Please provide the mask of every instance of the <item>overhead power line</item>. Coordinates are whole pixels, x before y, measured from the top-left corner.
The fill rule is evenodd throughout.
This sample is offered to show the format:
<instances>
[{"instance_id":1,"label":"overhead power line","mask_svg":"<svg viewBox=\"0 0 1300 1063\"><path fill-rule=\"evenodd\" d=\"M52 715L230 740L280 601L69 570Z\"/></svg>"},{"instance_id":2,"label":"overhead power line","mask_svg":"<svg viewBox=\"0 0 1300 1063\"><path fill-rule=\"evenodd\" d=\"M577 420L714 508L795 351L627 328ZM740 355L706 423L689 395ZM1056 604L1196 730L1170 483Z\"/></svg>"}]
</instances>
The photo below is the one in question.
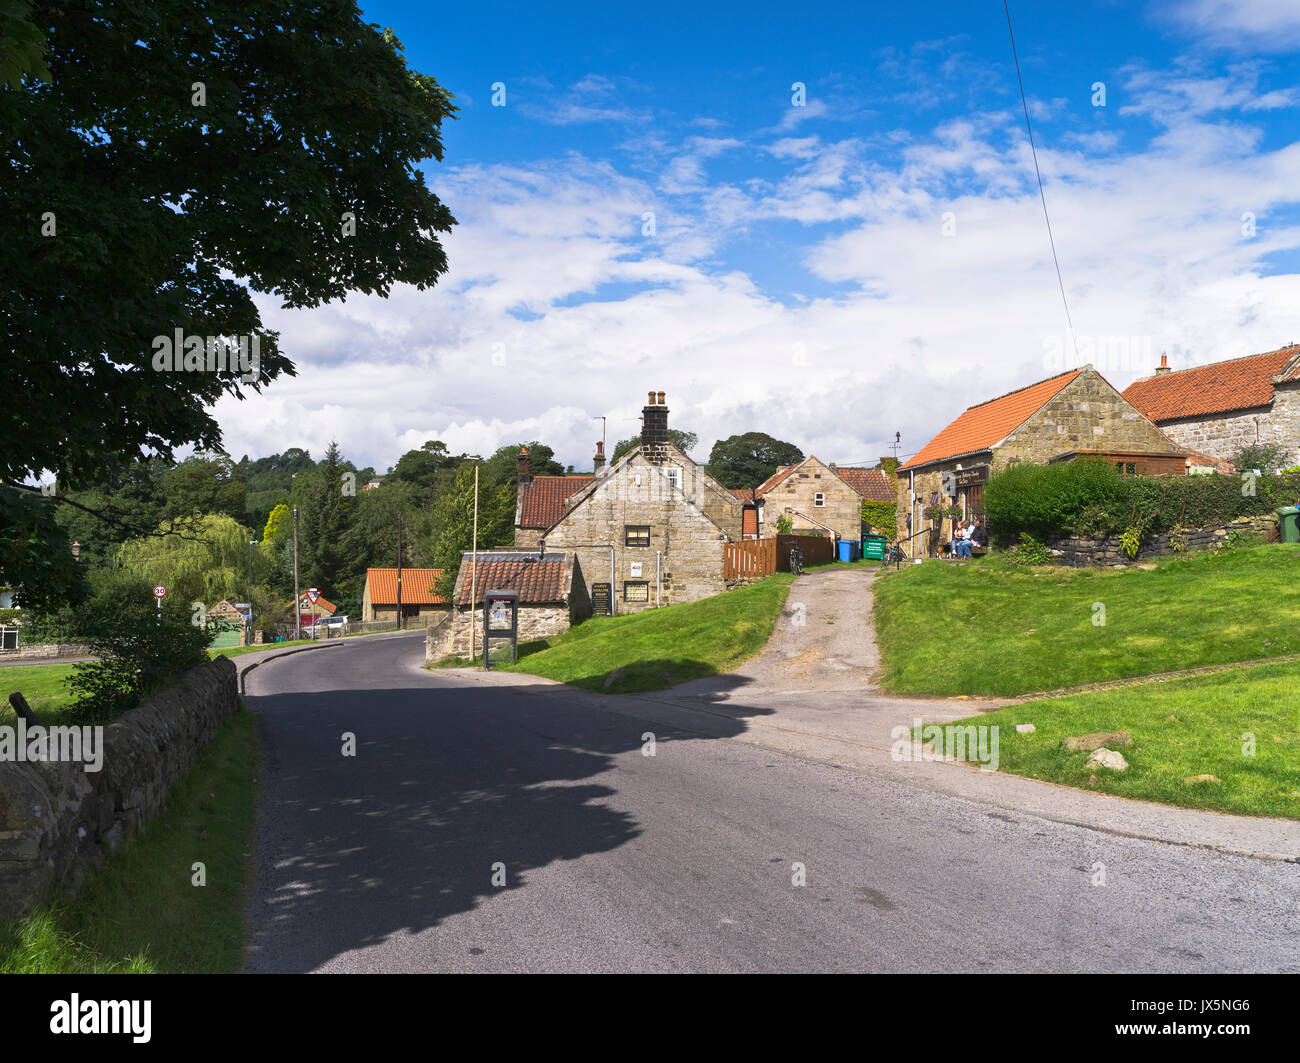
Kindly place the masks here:
<instances>
[{"instance_id":1,"label":"overhead power line","mask_svg":"<svg viewBox=\"0 0 1300 1063\"><path fill-rule=\"evenodd\" d=\"M1053 258L1073 349L1076 356L1076 362L1079 357L1077 343L1075 336L1050 220L1032 129L1009 9L1008 0L1003 0L1006 17L1028 136L1034 163L1038 186Z\"/></svg>"}]
</instances>

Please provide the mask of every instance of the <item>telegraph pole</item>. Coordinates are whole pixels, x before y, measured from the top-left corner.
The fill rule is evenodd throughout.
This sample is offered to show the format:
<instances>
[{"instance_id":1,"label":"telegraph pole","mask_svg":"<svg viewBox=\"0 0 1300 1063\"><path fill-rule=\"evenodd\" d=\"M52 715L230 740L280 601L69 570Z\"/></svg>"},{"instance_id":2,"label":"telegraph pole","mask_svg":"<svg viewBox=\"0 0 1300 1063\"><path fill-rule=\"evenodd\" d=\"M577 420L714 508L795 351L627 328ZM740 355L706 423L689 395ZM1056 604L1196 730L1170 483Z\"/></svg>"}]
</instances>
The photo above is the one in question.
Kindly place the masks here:
<instances>
[{"instance_id":1,"label":"telegraph pole","mask_svg":"<svg viewBox=\"0 0 1300 1063\"><path fill-rule=\"evenodd\" d=\"M295 505L292 510L293 522L293 557L294 579L294 594L295 640L301 640L301 621L300 598L298 570L298 510Z\"/></svg>"},{"instance_id":2,"label":"telegraph pole","mask_svg":"<svg viewBox=\"0 0 1300 1063\"><path fill-rule=\"evenodd\" d=\"M474 505L472 551L471 586L471 601L469 614L471 631L471 661L476 660L476 630L474 626L475 614L477 607L476 597L477 577L477 534L478 512L479 464L480 458L476 458L475 471ZM455 609L457 603L453 602L451 608Z\"/></svg>"},{"instance_id":3,"label":"telegraph pole","mask_svg":"<svg viewBox=\"0 0 1300 1063\"><path fill-rule=\"evenodd\" d=\"M402 616L402 516L399 510L398 519L397 569L397 627L399 631L403 629Z\"/></svg>"}]
</instances>

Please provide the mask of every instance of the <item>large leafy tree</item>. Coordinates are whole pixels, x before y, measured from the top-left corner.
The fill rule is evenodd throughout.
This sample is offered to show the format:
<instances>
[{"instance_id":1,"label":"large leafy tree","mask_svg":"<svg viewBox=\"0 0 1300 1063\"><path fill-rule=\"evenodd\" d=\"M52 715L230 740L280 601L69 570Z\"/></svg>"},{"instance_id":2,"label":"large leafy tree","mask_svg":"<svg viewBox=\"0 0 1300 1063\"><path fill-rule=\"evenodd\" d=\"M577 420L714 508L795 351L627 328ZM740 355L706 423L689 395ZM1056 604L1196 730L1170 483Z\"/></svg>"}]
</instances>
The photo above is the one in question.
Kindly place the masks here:
<instances>
[{"instance_id":1,"label":"large leafy tree","mask_svg":"<svg viewBox=\"0 0 1300 1063\"><path fill-rule=\"evenodd\" d=\"M729 488L752 488L762 483L780 467L803 461L805 454L794 444L779 440L765 433L754 431L718 440L711 450L708 466L709 473L722 485Z\"/></svg>"},{"instance_id":2,"label":"large leafy tree","mask_svg":"<svg viewBox=\"0 0 1300 1063\"><path fill-rule=\"evenodd\" d=\"M323 459L308 477L299 518L299 564L303 587L315 586L328 595L342 598L341 589L349 586L361 566L352 546L352 533L358 510L355 475L343 458L336 442L331 442Z\"/></svg>"},{"instance_id":3,"label":"large leafy tree","mask_svg":"<svg viewBox=\"0 0 1300 1063\"><path fill-rule=\"evenodd\" d=\"M0 304L11 353L4 370L12 400L0 412L0 531L3 577L31 597L68 595L77 580L47 498L20 489L47 469L68 489L86 487L121 463L188 444L213 452L222 440L210 406L225 394L243 398L293 369L274 332L264 329L252 292L269 293L289 308L313 307L356 290L385 295L398 282L424 288L448 268L439 238L455 221L428 187L416 164L442 155L441 125L456 109L436 80L408 69L395 37L364 22L355 2L261 5L232 0L156 0L148 4L50 0L17 6L14 22L28 54L3 70L11 83L0 90L0 191L10 223L0 244ZM257 337L261 364L212 372L155 370L156 337L170 337Z\"/></svg>"},{"instance_id":4,"label":"large leafy tree","mask_svg":"<svg viewBox=\"0 0 1300 1063\"><path fill-rule=\"evenodd\" d=\"M235 473L234 463L226 455L218 455L210 458L202 456L191 457L162 476L163 517L182 518L200 514L223 514L238 521L245 518L246 496L246 482Z\"/></svg>"}]
</instances>

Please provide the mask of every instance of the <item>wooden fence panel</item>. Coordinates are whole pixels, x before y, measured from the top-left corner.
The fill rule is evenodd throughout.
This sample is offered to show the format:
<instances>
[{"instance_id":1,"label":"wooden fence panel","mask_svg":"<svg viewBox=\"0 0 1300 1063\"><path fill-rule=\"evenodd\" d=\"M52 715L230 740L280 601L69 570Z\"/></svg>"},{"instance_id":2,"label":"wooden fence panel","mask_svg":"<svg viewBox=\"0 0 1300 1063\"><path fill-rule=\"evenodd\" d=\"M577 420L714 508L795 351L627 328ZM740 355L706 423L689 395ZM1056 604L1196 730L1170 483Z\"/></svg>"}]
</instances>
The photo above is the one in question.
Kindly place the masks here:
<instances>
[{"instance_id":1,"label":"wooden fence panel","mask_svg":"<svg viewBox=\"0 0 1300 1063\"><path fill-rule=\"evenodd\" d=\"M830 537L818 536L779 535L773 538L732 542L724 545L724 580L761 578L779 571L789 571L789 553L791 545L796 543L803 548L805 565L828 563L835 559L835 543Z\"/></svg>"},{"instance_id":2,"label":"wooden fence panel","mask_svg":"<svg viewBox=\"0 0 1300 1063\"><path fill-rule=\"evenodd\" d=\"M724 580L759 578L773 574L776 570L777 556L776 540L770 539L746 540L724 544Z\"/></svg>"}]
</instances>

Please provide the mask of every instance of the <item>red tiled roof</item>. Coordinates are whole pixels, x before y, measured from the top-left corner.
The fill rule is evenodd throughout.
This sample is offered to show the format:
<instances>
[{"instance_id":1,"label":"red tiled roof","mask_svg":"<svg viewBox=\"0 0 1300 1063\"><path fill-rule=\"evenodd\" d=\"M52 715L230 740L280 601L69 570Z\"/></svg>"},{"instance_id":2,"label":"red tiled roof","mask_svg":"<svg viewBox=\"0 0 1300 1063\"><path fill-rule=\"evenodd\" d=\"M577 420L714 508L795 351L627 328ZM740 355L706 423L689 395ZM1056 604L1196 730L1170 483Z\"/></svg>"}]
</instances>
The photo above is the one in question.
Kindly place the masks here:
<instances>
[{"instance_id":1,"label":"red tiled roof","mask_svg":"<svg viewBox=\"0 0 1300 1063\"><path fill-rule=\"evenodd\" d=\"M447 598L436 593L434 588L438 579L442 577L444 570L439 568L411 568L403 567L401 576L402 582L402 605L417 605L446 604ZM367 568L367 582L372 606L381 605L397 605L397 568Z\"/></svg>"},{"instance_id":2,"label":"red tiled roof","mask_svg":"<svg viewBox=\"0 0 1300 1063\"><path fill-rule=\"evenodd\" d=\"M1074 380L1084 370L1074 369L967 409L932 439L898 471L911 469L934 462L987 449L997 443L1021 425Z\"/></svg>"},{"instance_id":3,"label":"red tiled roof","mask_svg":"<svg viewBox=\"0 0 1300 1063\"><path fill-rule=\"evenodd\" d=\"M1273 401L1273 381L1300 352L1300 346L1293 345L1273 351L1149 377L1134 382L1123 393L1123 397L1148 418L1156 422L1265 406ZM1285 376L1286 381L1300 380L1300 359Z\"/></svg>"},{"instance_id":4,"label":"red tiled roof","mask_svg":"<svg viewBox=\"0 0 1300 1063\"><path fill-rule=\"evenodd\" d=\"M518 590L520 604L542 604L563 602L567 555L549 553L540 562L536 553L530 554L512 552L494 556L480 552L478 556L478 571L476 581L473 577L475 567L470 554L464 554L458 582L459 590L456 603L462 607L471 603L471 592L477 593L479 599L488 590Z\"/></svg>"},{"instance_id":5,"label":"red tiled roof","mask_svg":"<svg viewBox=\"0 0 1300 1063\"><path fill-rule=\"evenodd\" d=\"M840 478L864 498L875 501L894 502L896 494L889 477L883 470L874 468L851 468L838 467L835 471Z\"/></svg>"},{"instance_id":6,"label":"red tiled roof","mask_svg":"<svg viewBox=\"0 0 1300 1063\"><path fill-rule=\"evenodd\" d=\"M757 487L754 493L756 498L760 498L779 482L784 479L786 475L804 463L799 461L799 463L783 466L779 468L762 484Z\"/></svg>"},{"instance_id":7,"label":"red tiled roof","mask_svg":"<svg viewBox=\"0 0 1300 1063\"><path fill-rule=\"evenodd\" d=\"M1211 468L1223 474L1232 475L1237 471L1231 461L1211 454L1188 448L1184 448L1187 460L1191 465Z\"/></svg>"},{"instance_id":8,"label":"red tiled roof","mask_svg":"<svg viewBox=\"0 0 1300 1063\"><path fill-rule=\"evenodd\" d=\"M749 503L754 501L754 490L750 488L733 488L727 490L742 502Z\"/></svg>"},{"instance_id":9,"label":"red tiled roof","mask_svg":"<svg viewBox=\"0 0 1300 1063\"><path fill-rule=\"evenodd\" d=\"M536 476L525 491L519 518L519 527L547 529L556 523L564 514L565 502L570 496L592 482L595 477L588 475L572 476Z\"/></svg>"}]
</instances>

